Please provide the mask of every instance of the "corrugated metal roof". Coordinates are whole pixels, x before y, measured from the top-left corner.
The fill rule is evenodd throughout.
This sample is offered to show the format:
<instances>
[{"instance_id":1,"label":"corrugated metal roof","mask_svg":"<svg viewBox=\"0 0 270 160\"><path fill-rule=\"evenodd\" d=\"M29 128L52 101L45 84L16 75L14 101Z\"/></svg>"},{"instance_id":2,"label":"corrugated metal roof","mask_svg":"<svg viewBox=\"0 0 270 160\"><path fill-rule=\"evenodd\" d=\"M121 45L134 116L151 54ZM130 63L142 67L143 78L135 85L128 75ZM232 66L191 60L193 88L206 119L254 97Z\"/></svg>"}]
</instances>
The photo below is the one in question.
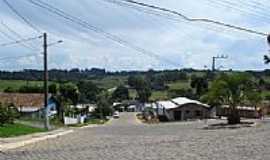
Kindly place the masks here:
<instances>
[{"instance_id":1,"label":"corrugated metal roof","mask_svg":"<svg viewBox=\"0 0 270 160\"><path fill-rule=\"evenodd\" d=\"M183 105L188 104L196 104L201 105L207 108L211 107L210 106L206 104L204 104L198 101L189 99L185 97L180 97L167 101L159 101L156 103L160 106L157 107L161 107L167 109L172 109L180 107Z\"/></svg>"},{"instance_id":2,"label":"corrugated metal roof","mask_svg":"<svg viewBox=\"0 0 270 160\"><path fill-rule=\"evenodd\" d=\"M179 98L175 98L171 100L171 101L179 106L181 106L187 104L194 104L203 105L205 107L211 107L209 105L201 103L201 102L194 100L189 99L185 97L177 97Z\"/></svg>"},{"instance_id":3,"label":"corrugated metal roof","mask_svg":"<svg viewBox=\"0 0 270 160\"><path fill-rule=\"evenodd\" d=\"M158 107L162 107L166 109L171 109L179 107L174 103L170 101L159 101L156 103L160 106Z\"/></svg>"}]
</instances>

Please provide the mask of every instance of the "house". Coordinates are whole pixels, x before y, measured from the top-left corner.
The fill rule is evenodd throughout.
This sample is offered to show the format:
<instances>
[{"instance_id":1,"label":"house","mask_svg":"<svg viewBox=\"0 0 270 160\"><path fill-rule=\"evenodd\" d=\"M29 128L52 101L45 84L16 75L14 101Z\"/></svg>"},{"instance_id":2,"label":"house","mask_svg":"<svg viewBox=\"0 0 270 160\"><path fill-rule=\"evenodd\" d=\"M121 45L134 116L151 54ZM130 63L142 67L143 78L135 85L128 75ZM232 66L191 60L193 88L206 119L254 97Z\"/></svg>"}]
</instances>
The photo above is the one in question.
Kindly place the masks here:
<instances>
[{"instance_id":1,"label":"house","mask_svg":"<svg viewBox=\"0 0 270 160\"><path fill-rule=\"evenodd\" d=\"M156 104L155 108L158 115L161 119L166 119L171 121L176 120L181 120L181 121L185 120L196 119L201 119L210 118L211 114L211 108L209 105L201 103L201 102L193 100L183 97L179 97L168 101L158 101Z\"/></svg>"},{"instance_id":2,"label":"house","mask_svg":"<svg viewBox=\"0 0 270 160\"><path fill-rule=\"evenodd\" d=\"M249 106L238 106L237 108L239 112L240 117L245 118L258 118L258 112L260 109L258 106L257 111L256 111L255 107ZM227 117L229 115L230 111L230 107L227 105L221 105L223 106L215 107L216 109L216 116L219 117Z\"/></svg>"},{"instance_id":3,"label":"house","mask_svg":"<svg viewBox=\"0 0 270 160\"><path fill-rule=\"evenodd\" d=\"M81 124L85 123L86 119L89 118L96 109L98 107L94 104L79 104L75 105L70 105L70 108L73 109L77 110L75 114L75 112L69 113L65 113L64 122L65 125Z\"/></svg>"},{"instance_id":4,"label":"house","mask_svg":"<svg viewBox=\"0 0 270 160\"><path fill-rule=\"evenodd\" d=\"M43 94L33 93L29 94L23 93L0 93L0 103L5 104L10 104L14 105L21 114L23 116L40 117L43 115L44 107L44 96ZM56 110L56 104L53 98L49 98L48 108L50 109L49 115L53 115L57 113Z\"/></svg>"}]
</instances>

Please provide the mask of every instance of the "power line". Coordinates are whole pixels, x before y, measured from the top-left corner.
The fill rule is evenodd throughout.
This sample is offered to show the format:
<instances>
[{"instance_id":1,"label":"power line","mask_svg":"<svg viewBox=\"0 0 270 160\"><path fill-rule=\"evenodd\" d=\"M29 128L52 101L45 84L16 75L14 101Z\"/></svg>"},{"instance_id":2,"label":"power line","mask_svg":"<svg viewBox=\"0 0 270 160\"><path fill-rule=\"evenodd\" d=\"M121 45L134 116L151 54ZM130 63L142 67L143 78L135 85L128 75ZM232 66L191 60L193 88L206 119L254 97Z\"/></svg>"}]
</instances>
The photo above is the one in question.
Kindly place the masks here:
<instances>
[{"instance_id":1,"label":"power line","mask_svg":"<svg viewBox=\"0 0 270 160\"><path fill-rule=\"evenodd\" d=\"M27 54L29 55L20 56L16 56L4 57L0 58L0 61L11 59L15 59L15 60L23 58L35 57L39 54Z\"/></svg>"},{"instance_id":2,"label":"power line","mask_svg":"<svg viewBox=\"0 0 270 160\"><path fill-rule=\"evenodd\" d=\"M223 22L210 19L204 18L191 18L179 12L165 8L153 5L140 2L139 2L132 0L119 0L121 1L129 3L140 6L150 8L156 10L157 10L169 13L180 16L182 18L187 21L193 22L197 22L210 23L221 26L233 29L246 32L253 34L255 34L261 36L265 36L269 35L267 34L266 33L247 28L234 25L225 23Z\"/></svg>"},{"instance_id":3,"label":"power line","mask_svg":"<svg viewBox=\"0 0 270 160\"><path fill-rule=\"evenodd\" d=\"M17 37L19 38L17 39L25 39L24 36L23 36L14 30L9 26L2 21L1 20L1 24L11 33ZM34 46L29 44L29 46L32 46L30 47L36 50L36 45L34 45Z\"/></svg>"},{"instance_id":4,"label":"power line","mask_svg":"<svg viewBox=\"0 0 270 160\"><path fill-rule=\"evenodd\" d=\"M167 63L178 67L178 64L162 57L152 52L134 45L125 40L117 36L107 32L102 29L92 25L85 21L77 17L71 15L58 8L55 7L49 4L39 0L34 1L32 0L26 0L28 1L32 4L46 10L63 18L73 23L75 23L80 26L95 32L101 34L106 38L118 43L119 44L126 47L130 48L140 53L151 57Z\"/></svg>"},{"instance_id":5,"label":"power line","mask_svg":"<svg viewBox=\"0 0 270 160\"><path fill-rule=\"evenodd\" d=\"M18 44L26 42L31 41L42 38L42 36L38 36L40 37L35 37L23 39L17 40L12 42L4 43L0 44L0 46L7 46L11 45Z\"/></svg>"},{"instance_id":6,"label":"power line","mask_svg":"<svg viewBox=\"0 0 270 160\"><path fill-rule=\"evenodd\" d=\"M13 13L23 20L27 25L38 33L42 32L34 25L26 18L17 11L7 0L3 0L3 1Z\"/></svg>"},{"instance_id":7,"label":"power line","mask_svg":"<svg viewBox=\"0 0 270 160\"><path fill-rule=\"evenodd\" d=\"M1 34L12 41L16 41L18 40L14 38L8 34L1 30L0 29L0 33L3 33ZM26 45L22 43L17 43L28 49L33 50L37 50L35 49L30 46Z\"/></svg>"},{"instance_id":8,"label":"power line","mask_svg":"<svg viewBox=\"0 0 270 160\"><path fill-rule=\"evenodd\" d=\"M219 0L221 1L210 0L206 0L208 3L208 5L212 5L224 7L229 7L231 9L238 11L242 13L248 14L261 21L262 19L270 21L269 14L267 14L258 9L259 6L255 8L254 9L254 5L238 2L240 3L234 3L229 1L225 1Z\"/></svg>"},{"instance_id":9,"label":"power line","mask_svg":"<svg viewBox=\"0 0 270 160\"><path fill-rule=\"evenodd\" d=\"M141 12L152 15L167 19L177 22L185 23L191 27L196 27L200 29L204 28L204 29L213 31L214 32L218 32L220 34L225 34L226 33L220 32L220 30L215 29L211 28L208 26L199 26L199 27L194 25L190 22L179 18L168 13L164 13L159 12L156 10L152 10L148 8L143 8L139 6L137 6L130 4L118 1L112 0L103 0L103 1L115 4L122 7L127 7L135 10ZM192 39L188 37L184 37L191 40L193 40Z\"/></svg>"}]
</instances>

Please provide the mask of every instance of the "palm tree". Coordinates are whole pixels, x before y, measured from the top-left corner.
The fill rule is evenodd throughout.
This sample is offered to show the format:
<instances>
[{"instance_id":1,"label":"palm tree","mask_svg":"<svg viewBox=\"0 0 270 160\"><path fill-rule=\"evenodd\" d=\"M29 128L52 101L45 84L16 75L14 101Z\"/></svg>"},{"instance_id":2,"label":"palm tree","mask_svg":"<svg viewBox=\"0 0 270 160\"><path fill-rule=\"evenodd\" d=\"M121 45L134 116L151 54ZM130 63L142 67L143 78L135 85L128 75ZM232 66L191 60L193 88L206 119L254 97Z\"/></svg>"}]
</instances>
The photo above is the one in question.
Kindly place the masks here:
<instances>
[{"instance_id":1,"label":"palm tree","mask_svg":"<svg viewBox=\"0 0 270 160\"><path fill-rule=\"evenodd\" d=\"M236 124L240 123L240 115L237 107L244 103L246 99L247 96L246 96L248 92L252 92L254 90L249 89L251 85L250 84L250 77L245 74L235 74L231 75L224 75L213 82L209 91L204 98L206 98L208 103L211 104L219 104L228 105L229 107L229 113L227 119L229 124Z\"/></svg>"}]
</instances>

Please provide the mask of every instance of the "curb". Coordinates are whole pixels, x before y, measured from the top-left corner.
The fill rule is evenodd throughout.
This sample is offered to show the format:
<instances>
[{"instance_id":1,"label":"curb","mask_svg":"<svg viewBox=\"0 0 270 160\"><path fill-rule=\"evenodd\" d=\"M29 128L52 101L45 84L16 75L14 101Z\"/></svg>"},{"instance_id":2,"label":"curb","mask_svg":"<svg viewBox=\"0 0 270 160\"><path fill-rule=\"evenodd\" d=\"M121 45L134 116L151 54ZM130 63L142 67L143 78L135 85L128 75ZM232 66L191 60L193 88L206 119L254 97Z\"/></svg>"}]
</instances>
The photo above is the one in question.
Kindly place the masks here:
<instances>
[{"instance_id":1,"label":"curb","mask_svg":"<svg viewBox=\"0 0 270 160\"><path fill-rule=\"evenodd\" d=\"M38 142L47 140L57 138L60 136L61 136L74 132L74 130L67 130L69 131L65 131L60 133L48 135L41 137L34 138L27 140L19 142L12 143L8 143L3 145L0 145L0 152L4 151L8 151L9 150L14 149L25 146L31 144L36 143Z\"/></svg>"}]
</instances>

